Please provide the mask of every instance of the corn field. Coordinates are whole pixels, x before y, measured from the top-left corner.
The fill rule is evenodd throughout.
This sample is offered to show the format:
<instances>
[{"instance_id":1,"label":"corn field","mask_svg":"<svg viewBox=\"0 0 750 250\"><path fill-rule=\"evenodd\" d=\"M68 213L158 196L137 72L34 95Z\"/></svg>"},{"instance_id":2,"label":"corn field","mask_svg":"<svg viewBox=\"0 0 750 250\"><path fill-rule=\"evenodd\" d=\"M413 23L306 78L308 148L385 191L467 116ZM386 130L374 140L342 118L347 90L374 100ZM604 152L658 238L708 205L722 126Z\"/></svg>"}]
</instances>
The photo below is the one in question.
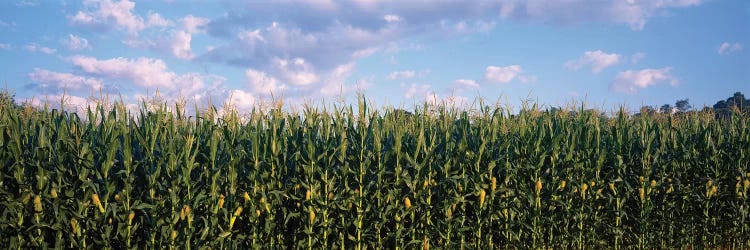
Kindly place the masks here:
<instances>
[{"instance_id":1,"label":"corn field","mask_svg":"<svg viewBox=\"0 0 750 250\"><path fill-rule=\"evenodd\" d=\"M750 116L738 114L722 120L703 112L635 117L622 110L609 116L586 110L543 111L532 105L513 115L507 108L480 105L466 109L425 105L410 113L390 109L374 110L363 98L355 105L326 108L307 107L297 113L277 107L265 111L257 110L243 117L232 111L219 115L215 108L187 115L182 106L158 105L133 114L120 104L92 108L81 114L46 108L15 107L9 103L0 103L0 249L76 248L107 249L465 249L579 249L750 248Z\"/></svg>"}]
</instances>

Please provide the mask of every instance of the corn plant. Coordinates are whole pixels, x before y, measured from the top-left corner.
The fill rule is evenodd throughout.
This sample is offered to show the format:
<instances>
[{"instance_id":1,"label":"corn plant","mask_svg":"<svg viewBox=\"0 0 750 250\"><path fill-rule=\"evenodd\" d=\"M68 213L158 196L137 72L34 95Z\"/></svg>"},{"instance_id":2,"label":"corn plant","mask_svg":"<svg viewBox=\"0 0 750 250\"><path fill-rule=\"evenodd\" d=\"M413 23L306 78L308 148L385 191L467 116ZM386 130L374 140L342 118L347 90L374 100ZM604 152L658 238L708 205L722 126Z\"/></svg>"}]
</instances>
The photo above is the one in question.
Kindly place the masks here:
<instances>
[{"instance_id":1,"label":"corn plant","mask_svg":"<svg viewBox=\"0 0 750 250\"><path fill-rule=\"evenodd\" d=\"M504 106L486 104L482 99L467 108L422 104L411 112L394 108L375 109L362 97L353 105L305 106L301 112L287 110L280 102L268 107L258 107L245 114L231 108L199 107L188 113L185 103L170 105L158 98L142 103L139 110L129 109L120 102L102 102L79 113L48 107L19 106L0 98L0 236L0 249L49 248L166 249L262 249L295 248L318 249L411 249L418 248L555 249L750 248L750 117L740 113L720 118L707 111L632 117L624 108L608 114L580 106L567 109L544 110L537 105L524 105L517 113Z\"/></svg>"}]
</instances>

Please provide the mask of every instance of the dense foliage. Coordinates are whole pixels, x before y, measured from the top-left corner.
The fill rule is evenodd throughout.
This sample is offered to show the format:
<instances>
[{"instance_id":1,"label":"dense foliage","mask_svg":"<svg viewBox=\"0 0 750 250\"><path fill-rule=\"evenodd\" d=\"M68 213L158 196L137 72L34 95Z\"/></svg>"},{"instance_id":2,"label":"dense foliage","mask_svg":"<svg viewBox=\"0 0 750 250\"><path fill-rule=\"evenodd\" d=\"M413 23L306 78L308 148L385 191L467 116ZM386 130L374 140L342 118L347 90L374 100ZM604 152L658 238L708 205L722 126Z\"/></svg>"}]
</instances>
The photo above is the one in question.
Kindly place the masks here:
<instances>
[{"instance_id":1,"label":"dense foliage","mask_svg":"<svg viewBox=\"0 0 750 250\"><path fill-rule=\"evenodd\" d=\"M744 95L740 92L736 92L733 96L728 98L725 100L721 100L712 106L714 111L717 115L717 117L728 117L734 112L746 114L750 114L750 99L745 99Z\"/></svg>"},{"instance_id":2,"label":"dense foliage","mask_svg":"<svg viewBox=\"0 0 750 250\"><path fill-rule=\"evenodd\" d=\"M608 117L594 112L540 111L531 106L514 115L502 108L487 107L466 111L427 106L414 112L369 110L363 101L356 108L306 109L300 114L276 109L257 111L242 119L233 112L219 117L213 109L187 117L180 106L143 108L139 114L130 117L122 105L94 109L81 116L73 113L17 107L3 101L0 114L0 248L109 248L122 249L259 248L374 249L393 248L518 248L529 249L604 248L627 249L728 247L750 248L750 164L750 117L738 115L716 120L713 113L658 114L632 117L623 111Z\"/></svg>"}]
</instances>

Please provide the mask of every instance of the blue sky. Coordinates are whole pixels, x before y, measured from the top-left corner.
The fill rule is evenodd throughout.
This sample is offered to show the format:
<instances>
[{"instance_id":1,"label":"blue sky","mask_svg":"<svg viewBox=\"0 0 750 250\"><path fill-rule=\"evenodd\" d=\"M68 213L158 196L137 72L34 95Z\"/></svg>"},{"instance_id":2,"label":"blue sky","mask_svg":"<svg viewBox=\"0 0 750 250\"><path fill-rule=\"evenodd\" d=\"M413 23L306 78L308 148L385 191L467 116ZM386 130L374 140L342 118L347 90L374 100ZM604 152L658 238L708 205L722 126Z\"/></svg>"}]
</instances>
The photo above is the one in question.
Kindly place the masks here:
<instances>
[{"instance_id":1,"label":"blue sky","mask_svg":"<svg viewBox=\"0 0 750 250\"><path fill-rule=\"evenodd\" d=\"M527 99L551 106L562 106L576 100L608 111L622 104L634 110L643 105L673 104L677 99L688 98L695 107L710 105L739 91L750 96L750 2L743 0L488 0L481 1L425 0L399 1L356 0L348 1L322 0L235 1L181 0L90 0L76 1L9 0L0 2L0 62L3 82L16 93L16 98L38 104L47 101L58 103L63 94L72 106L83 107L103 93L133 104L157 91L167 101L184 100L221 105L228 102L240 110L247 110L280 95L288 105L353 100L357 93L363 93L376 104L409 107L422 102L447 102L453 105L467 105L481 96L490 103L497 101L517 107Z\"/></svg>"}]
</instances>

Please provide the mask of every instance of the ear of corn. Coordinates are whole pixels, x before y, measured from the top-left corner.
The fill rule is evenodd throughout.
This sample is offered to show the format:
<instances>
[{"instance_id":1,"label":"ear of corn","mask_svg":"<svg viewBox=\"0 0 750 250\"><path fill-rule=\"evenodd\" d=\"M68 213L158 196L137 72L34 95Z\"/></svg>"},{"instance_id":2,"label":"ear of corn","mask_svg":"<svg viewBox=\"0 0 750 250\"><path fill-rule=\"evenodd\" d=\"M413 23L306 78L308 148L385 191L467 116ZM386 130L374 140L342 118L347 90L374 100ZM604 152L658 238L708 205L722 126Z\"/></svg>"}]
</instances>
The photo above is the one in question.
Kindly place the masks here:
<instances>
[{"instance_id":1,"label":"ear of corn","mask_svg":"<svg viewBox=\"0 0 750 250\"><path fill-rule=\"evenodd\" d=\"M102 105L80 114L0 104L0 213L0 249L52 248L179 249L198 248L227 249L268 248L363 249L412 249L421 245L423 249L498 248L546 249L551 248L750 248L750 189L750 118L742 115L719 119L708 113L635 117L622 110L609 116L587 109L544 111L531 104L514 113L504 107L481 105L464 110L426 104L411 113L401 110L371 110L363 98L356 106L307 107L302 113L284 110L281 106L257 110L245 115L228 111L220 114L213 108L186 115L183 106L168 107L162 103L145 103L140 112L131 113L121 104Z\"/></svg>"}]
</instances>

